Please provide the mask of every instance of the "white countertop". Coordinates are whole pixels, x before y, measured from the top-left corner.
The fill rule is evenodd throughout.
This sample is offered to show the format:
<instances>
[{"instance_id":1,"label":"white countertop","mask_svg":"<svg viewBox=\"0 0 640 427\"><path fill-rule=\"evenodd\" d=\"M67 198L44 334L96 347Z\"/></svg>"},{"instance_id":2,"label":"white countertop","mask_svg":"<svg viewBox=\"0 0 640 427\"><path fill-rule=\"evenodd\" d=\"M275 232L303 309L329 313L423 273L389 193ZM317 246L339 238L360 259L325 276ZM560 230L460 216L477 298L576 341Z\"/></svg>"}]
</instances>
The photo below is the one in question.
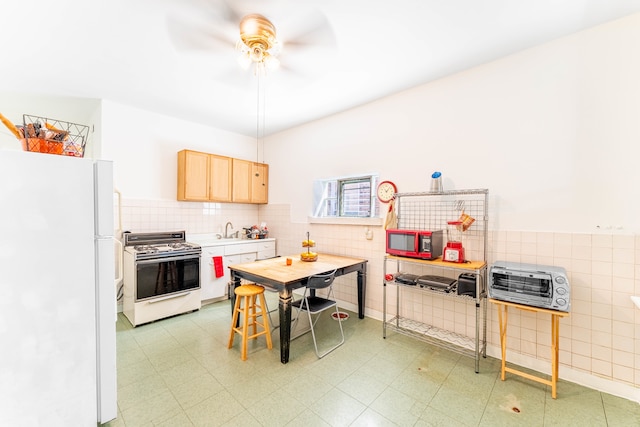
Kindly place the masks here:
<instances>
[{"instance_id":1,"label":"white countertop","mask_svg":"<svg viewBox=\"0 0 640 427\"><path fill-rule=\"evenodd\" d=\"M186 241L189 242L196 243L202 246L221 246L241 244L256 243L262 242L275 241L275 238L257 239L246 239L234 238L232 239L218 238L219 234L215 233L208 233L204 234L190 234L186 235Z\"/></svg>"}]
</instances>

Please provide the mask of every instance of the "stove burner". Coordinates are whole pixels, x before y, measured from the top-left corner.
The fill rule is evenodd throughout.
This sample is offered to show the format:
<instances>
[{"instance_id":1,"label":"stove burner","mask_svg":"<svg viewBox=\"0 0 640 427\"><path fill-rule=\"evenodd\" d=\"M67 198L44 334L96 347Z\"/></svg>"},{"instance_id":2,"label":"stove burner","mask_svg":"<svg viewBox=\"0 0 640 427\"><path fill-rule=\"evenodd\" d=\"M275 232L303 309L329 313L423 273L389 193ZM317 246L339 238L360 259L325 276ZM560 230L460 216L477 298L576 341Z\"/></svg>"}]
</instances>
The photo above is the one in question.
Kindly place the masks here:
<instances>
[{"instance_id":1,"label":"stove burner","mask_svg":"<svg viewBox=\"0 0 640 427\"><path fill-rule=\"evenodd\" d=\"M189 249L193 247L194 246L190 244L185 242L173 242L175 243L170 243L166 246L168 246L173 249Z\"/></svg>"},{"instance_id":2,"label":"stove burner","mask_svg":"<svg viewBox=\"0 0 640 427\"><path fill-rule=\"evenodd\" d=\"M125 234L125 242L126 250L135 254L136 259L150 259L154 257L164 257L188 255L200 253L200 246L184 241L185 232L169 232L167 233L129 233Z\"/></svg>"},{"instance_id":3,"label":"stove burner","mask_svg":"<svg viewBox=\"0 0 640 427\"><path fill-rule=\"evenodd\" d=\"M134 250L139 253L144 253L169 252L192 249L195 247L189 243L183 242L175 242L173 243L164 244L160 244L152 245L154 244L144 245L138 245L134 246Z\"/></svg>"},{"instance_id":4,"label":"stove burner","mask_svg":"<svg viewBox=\"0 0 640 427\"><path fill-rule=\"evenodd\" d=\"M139 253L154 253L158 251L157 247L156 247L152 245L136 245L135 247L134 245L134 250Z\"/></svg>"}]
</instances>

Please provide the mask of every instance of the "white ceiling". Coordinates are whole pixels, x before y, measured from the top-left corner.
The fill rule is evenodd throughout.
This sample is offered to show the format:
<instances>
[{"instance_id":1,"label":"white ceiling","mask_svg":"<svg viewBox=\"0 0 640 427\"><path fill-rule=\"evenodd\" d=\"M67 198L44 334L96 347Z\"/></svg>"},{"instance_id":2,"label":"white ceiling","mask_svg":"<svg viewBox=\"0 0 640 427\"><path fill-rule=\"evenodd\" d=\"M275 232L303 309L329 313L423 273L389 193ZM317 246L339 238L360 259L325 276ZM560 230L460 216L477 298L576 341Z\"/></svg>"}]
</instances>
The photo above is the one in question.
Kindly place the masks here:
<instances>
[{"instance_id":1,"label":"white ceiling","mask_svg":"<svg viewBox=\"0 0 640 427\"><path fill-rule=\"evenodd\" d=\"M329 115L496 59L577 31L640 11L640 1L632 0L312 0L226 0L238 14L261 13L274 23L284 44L281 57L284 67L260 80L265 95L264 132L269 134ZM237 66L234 44L238 27L226 21L224 0L14 0L0 13L0 33L3 44L0 66L0 91L34 94L106 99L252 136L257 130L258 92L257 79ZM311 47L287 50L287 43L321 18L326 19L330 31ZM7 97L0 105L0 112L9 107ZM227 38L229 43L221 43L218 38Z\"/></svg>"}]
</instances>

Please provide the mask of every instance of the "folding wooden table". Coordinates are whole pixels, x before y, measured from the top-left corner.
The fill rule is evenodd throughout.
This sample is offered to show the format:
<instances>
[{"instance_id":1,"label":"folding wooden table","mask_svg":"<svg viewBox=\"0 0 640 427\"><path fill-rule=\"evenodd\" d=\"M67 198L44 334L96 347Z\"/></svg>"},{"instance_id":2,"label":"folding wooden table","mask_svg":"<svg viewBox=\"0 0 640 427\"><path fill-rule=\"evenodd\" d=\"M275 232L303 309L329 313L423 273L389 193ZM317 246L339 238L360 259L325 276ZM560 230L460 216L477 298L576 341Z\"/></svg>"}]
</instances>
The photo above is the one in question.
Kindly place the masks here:
<instances>
[{"instance_id":1,"label":"folding wooden table","mask_svg":"<svg viewBox=\"0 0 640 427\"><path fill-rule=\"evenodd\" d=\"M548 309L535 307L509 302L493 299L489 299L490 302L496 304L498 309L500 331L501 351L502 362L501 367L501 380L505 381L505 373L509 372L534 381L551 386L552 390L552 398L555 399L557 395L557 387L559 356L559 319L562 317L567 317L570 313ZM512 368L506 366L506 351L508 307L514 307L523 310L538 313L547 313L551 315L551 380L540 377Z\"/></svg>"}]
</instances>

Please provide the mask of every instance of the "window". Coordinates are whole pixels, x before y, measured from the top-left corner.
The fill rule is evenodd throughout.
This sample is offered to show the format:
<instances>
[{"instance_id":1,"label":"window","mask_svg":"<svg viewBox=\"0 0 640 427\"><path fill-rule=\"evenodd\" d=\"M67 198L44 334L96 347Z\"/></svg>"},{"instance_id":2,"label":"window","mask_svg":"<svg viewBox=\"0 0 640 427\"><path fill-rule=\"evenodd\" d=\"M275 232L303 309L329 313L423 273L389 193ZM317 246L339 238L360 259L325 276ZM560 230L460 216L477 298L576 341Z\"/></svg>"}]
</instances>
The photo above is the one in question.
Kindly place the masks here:
<instances>
[{"instance_id":1,"label":"window","mask_svg":"<svg viewBox=\"0 0 640 427\"><path fill-rule=\"evenodd\" d=\"M314 217L326 218L337 217L364 218L377 217L379 214L379 204L375 194L375 190L378 180L377 175L366 175L356 177L338 178L316 181L314 184L314 202L315 206Z\"/></svg>"}]
</instances>

